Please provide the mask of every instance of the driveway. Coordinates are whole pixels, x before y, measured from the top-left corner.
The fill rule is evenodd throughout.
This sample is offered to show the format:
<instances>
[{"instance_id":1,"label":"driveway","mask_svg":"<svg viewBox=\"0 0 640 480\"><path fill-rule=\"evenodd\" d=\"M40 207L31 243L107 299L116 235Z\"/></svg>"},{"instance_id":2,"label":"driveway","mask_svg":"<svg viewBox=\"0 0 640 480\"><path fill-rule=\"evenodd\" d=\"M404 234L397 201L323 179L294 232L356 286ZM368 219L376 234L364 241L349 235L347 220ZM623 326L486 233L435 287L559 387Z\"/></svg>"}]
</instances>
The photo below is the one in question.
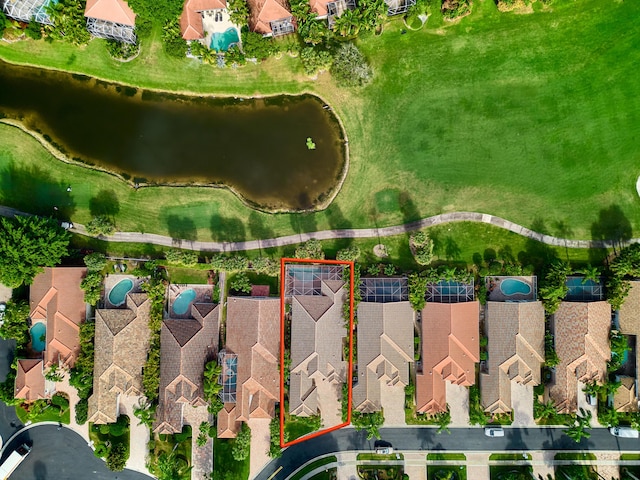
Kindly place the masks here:
<instances>
[{"instance_id":1,"label":"driveway","mask_svg":"<svg viewBox=\"0 0 640 480\"><path fill-rule=\"evenodd\" d=\"M514 417L513 426L516 427L536 427L533 412L533 386L529 385L521 385L511 381L511 391L512 405Z\"/></svg>"},{"instance_id":2,"label":"driveway","mask_svg":"<svg viewBox=\"0 0 640 480\"><path fill-rule=\"evenodd\" d=\"M450 428L457 427L467 427L469 424L469 392L467 387L456 385L446 381L446 394L447 402L450 408L451 420Z\"/></svg>"},{"instance_id":3,"label":"driveway","mask_svg":"<svg viewBox=\"0 0 640 480\"><path fill-rule=\"evenodd\" d=\"M404 407L405 401L405 397L404 388L397 386L389 386L385 384L380 384L381 404L384 413L385 421L384 426L402 426L406 425L406 420Z\"/></svg>"}]
</instances>

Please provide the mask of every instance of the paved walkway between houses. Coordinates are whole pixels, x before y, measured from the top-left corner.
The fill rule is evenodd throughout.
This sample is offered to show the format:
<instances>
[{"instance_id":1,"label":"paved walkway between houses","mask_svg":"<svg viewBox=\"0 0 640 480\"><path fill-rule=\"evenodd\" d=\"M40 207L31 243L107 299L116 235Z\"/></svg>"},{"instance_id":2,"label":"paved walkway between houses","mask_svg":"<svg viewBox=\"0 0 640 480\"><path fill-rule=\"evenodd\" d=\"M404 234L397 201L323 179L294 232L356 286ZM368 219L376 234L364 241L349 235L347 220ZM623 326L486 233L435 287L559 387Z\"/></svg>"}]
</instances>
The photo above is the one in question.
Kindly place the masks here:
<instances>
[{"instance_id":1,"label":"paved walkway between houses","mask_svg":"<svg viewBox=\"0 0 640 480\"><path fill-rule=\"evenodd\" d=\"M213 469L213 439L208 438L206 444L201 447L197 445L197 441L200 426L204 421L211 426L213 419L206 406L193 407L189 405L184 405L183 412L184 423L191 425L192 437L192 456L191 460L192 464L191 477L192 480L206 480L210 476Z\"/></svg>"},{"instance_id":2,"label":"paved walkway between houses","mask_svg":"<svg viewBox=\"0 0 640 480\"><path fill-rule=\"evenodd\" d=\"M460 385L455 385L447 381L445 385L447 402L450 408L451 422L449 426L453 428L461 427L466 429L469 425L469 392L468 388Z\"/></svg>"},{"instance_id":3,"label":"paved walkway between houses","mask_svg":"<svg viewBox=\"0 0 640 480\"><path fill-rule=\"evenodd\" d=\"M268 454L270 446L270 425L271 419L267 418L249 418L248 425L251 430L250 466L250 473L249 478L252 478L259 473L262 469L271 459Z\"/></svg>"},{"instance_id":4,"label":"paved walkway between houses","mask_svg":"<svg viewBox=\"0 0 640 480\"><path fill-rule=\"evenodd\" d=\"M130 420L130 455L126 465L126 469L134 470L149 475L150 474L146 466L148 451L148 443L150 439L150 435L149 428L145 425L140 423L138 419L134 414L135 407L139 405L140 397L136 397L121 395L119 403L120 414L126 414Z\"/></svg>"},{"instance_id":5,"label":"paved walkway between houses","mask_svg":"<svg viewBox=\"0 0 640 480\"><path fill-rule=\"evenodd\" d=\"M525 428L530 427L537 427L534 417L533 406L533 386L529 385L522 385L512 381L511 386L511 396L514 418L512 426Z\"/></svg>"},{"instance_id":6,"label":"paved walkway between houses","mask_svg":"<svg viewBox=\"0 0 640 480\"><path fill-rule=\"evenodd\" d=\"M252 250L277 247L302 243L310 239L327 240L346 238L370 238L394 236L436 225L458 222L472 222L489 224L549 245L570 248L609 248L640 242L640 238L625 240L577 240L561 238L539 233L510 221L493 215L474 212L452 212L436 215L401 225L378 228L330 230L303 233L275 238L235 242L210 242L182 240L161 235L135 232L117 232L108 236L100 236L102 240L113 242L144 243L200 251L225 252ZM30 215L9 207L0 206L0 216ZM73 233L89 236L84 225L74 224Z\"/></svg>"}]
</instances>

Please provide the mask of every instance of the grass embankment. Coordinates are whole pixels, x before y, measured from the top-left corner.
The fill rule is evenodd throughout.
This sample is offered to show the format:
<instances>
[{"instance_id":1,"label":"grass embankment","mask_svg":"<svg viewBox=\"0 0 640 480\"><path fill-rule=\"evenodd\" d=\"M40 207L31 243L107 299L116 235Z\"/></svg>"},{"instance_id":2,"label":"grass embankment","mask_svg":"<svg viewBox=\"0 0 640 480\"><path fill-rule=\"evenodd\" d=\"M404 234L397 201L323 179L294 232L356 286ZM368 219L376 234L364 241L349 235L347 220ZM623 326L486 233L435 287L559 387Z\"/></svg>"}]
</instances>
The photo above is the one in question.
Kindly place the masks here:
<instances>
[{"instance_id":1,"label":"grass embankment","mask_svg":"<svg viewBox=\"0 0 640 480\"><path fill-rule=\"evenodd\" d=\"M496 466L490 466L490 480L508 480L514 478L535 478L533 475L533 467L529 465L500 465Z\"/></svg>"},{"instance_id":2,"label":"grass embankment","mask_svg":"<svg viewBox=\"0 0 640 480\"><path fill-rule=\"evenodd\" d=\"M551 8L528 15L500 14L491 0L474 1L473 13L456 24L435 28L431 18L423 30L400 35L401 21L391 20L382 35L365 37L358 41L377 73L374 82L364 89L349 91L335 87L325 74L315 83L301 77L299 61L286 56L257 66L221 70L192 61L167 58L160 47L158 34L142 48L139 58L125 64L110 59L101 41L93 41L84 48L30 41L0 46L0 57L14 62L27 62L75 71L145 87L236 94L315 91L331 102L345 124L351 151L351 169L339 196L327 211L306 215L265 215L252 211L226 190L153 188L135 192L115 178L73 167L58 178L73 182L74 220L83 223L90 218L90 200L103 190L116 192L120 208L115 218L121 230L159 233L184 238L239 240L331 228L365 227L396 224L447 211L471 210L495 214L529 227L574 239L637 234L640 222L635 183L638 174L635 142L640 126L640 83L635 80L640 54L634 42L640 31L638 2L603 3L597 0L586 0L580 3L556 2ZM18 168L30 160L24 146L26 135L0 128L0 176L5 178L8 160L14 159ZM16 187L2 183L2 201L11 203ZM45 174L55 171L50 161L38 162ZM28 185L37 193L40 179L36 175Z\"/></svg>"},{"instance_id":3,"label":"grass embankment","mask_svg":"<svg viewBox=\"0 0 640 480\"><path fill-rule=\"evenodd\" d=\"M308 474L314 470L323 466L326 465L337 462L337 457L333 456L329 456L318 460L311 463L300 470L293 475L290 480L301 480L304 476Z\"/></svg>"},{"instance_id":4,"label":"grass embankment","mask_svg":"<svg viewBox=\"0 0 640 480\"><path fill-rule=\"evenodd\" d=\"M428 461L466 461L466 456L462 453L429 453L426 457Z\"/></svg>"}]
</instances>

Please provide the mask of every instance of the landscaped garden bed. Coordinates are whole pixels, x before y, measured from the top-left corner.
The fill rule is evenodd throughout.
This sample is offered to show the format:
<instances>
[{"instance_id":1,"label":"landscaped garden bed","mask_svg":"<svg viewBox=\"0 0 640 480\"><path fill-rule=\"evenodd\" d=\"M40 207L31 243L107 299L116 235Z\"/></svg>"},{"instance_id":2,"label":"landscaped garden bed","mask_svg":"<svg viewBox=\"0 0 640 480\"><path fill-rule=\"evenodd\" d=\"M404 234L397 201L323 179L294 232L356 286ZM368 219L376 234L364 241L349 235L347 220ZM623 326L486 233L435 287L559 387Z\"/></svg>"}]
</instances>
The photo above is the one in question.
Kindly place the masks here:
<instances>
[{"instance_id":1,"label":"landscaped garden bed","mask_svg":"<svg viewBox=\"0 0 640 480\"><path fill-rule=\"evenodd\" d=\"M154 435L153 439L149 443L149 456L148 467L150 472L160 478L169 480L167 474L174 480L190 480L191 476L190 469L192 462L191 458L192 448L192 431L191 427L186 425L181 433L172 435Z\"/></svg>"},{"instance_id":2,"label":"landscaped garden bed","mask_svg":"<svg viewBox=\"0 0 640 480\"><path fill-rule=\"evenodd\" d=\"M112 470L117 471L123 470L130 453L130 435L129 418L125 415L120 415L115 423L105 424L101 424L89 423L89 437L93 444L94 452L95 456L105 459L108 467Z\"/></svg>"}]
</instances>

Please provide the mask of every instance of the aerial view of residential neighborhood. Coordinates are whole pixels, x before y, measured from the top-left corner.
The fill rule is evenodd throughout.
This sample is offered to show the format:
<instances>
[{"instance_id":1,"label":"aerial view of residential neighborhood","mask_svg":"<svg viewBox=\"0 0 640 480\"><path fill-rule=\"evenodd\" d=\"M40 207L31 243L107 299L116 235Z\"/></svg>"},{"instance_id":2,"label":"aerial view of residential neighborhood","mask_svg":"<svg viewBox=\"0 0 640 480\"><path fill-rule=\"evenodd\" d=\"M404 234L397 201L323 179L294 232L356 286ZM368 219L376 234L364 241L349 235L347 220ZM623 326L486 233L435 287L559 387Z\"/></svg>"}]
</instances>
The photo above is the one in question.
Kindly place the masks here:
<instances>
[{"instance_id":1,"label":"aerial view of residential neighborhood","mask_svg":"<svg viewBox=\"0 0 640 480\"><path fill-rule=\"evenodd\" d=\"M640 480L640 2L636 0L0 0L0 480Z\"/></svg>"}]
</instances>

